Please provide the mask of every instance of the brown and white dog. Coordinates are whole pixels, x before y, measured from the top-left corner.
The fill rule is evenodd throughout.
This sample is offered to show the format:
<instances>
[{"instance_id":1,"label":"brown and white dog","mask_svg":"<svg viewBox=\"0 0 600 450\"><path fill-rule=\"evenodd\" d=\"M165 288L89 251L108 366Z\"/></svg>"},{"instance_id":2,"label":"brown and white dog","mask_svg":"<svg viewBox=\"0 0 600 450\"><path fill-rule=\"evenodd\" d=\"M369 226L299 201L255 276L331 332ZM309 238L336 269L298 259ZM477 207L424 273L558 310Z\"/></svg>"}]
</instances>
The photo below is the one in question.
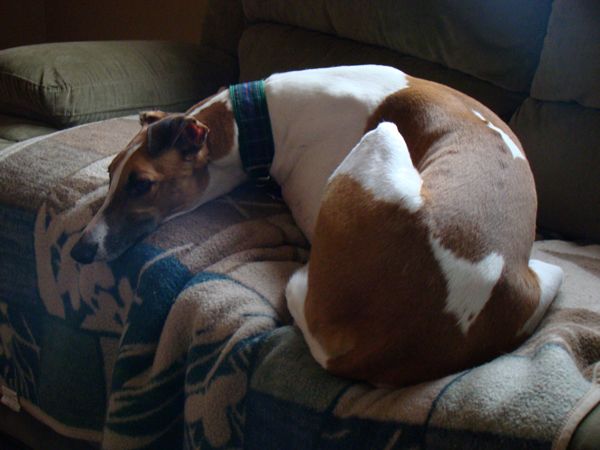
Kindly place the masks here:
<instances>
[{"instance_id":1,"label":"brown and white dog","mask_svg":"<svg viewBox=\"0 0 600 450\"><path fill-rule=\"evenodd\" d=\"M443 85L411 77L395 69L382 66L350 66L275 74L265 80L264 86L274 140L274 157L269 173L281 185L283 197L299 225L312 244L310 263L293 275L286 290L288 307L318 363L332 373L381 385L403 385L432 379L479 364L514 348L532 333L557 293L563 278L561 268L529 259L535 232L536 194L528 163L516 136L494 113L473 99ZM246 179L239 153L238 130L229 93L226 89L193 107L186 114L141 113L142 130L109 166L111 179L107 198L72 250L72 256L82 263L118 257L129 246L162 223L229 191Z\"/></svg>"}]
</instances>

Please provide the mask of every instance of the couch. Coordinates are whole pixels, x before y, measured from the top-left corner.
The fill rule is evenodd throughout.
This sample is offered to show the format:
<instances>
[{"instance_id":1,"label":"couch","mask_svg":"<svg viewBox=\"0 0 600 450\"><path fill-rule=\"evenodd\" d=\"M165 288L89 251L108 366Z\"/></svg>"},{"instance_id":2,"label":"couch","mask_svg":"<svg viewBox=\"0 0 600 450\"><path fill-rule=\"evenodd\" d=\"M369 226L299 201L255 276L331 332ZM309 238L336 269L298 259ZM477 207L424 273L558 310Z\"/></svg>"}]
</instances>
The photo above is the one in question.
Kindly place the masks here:
<instances>
[{"instance_id":1,"label":"couch","mask_svg":"<svg viewBox=\"0 0 600 450\"><path fill-rule=\"evenodd\" d=\"M204 20L202 41L197 44L145 41L85 42L37 45L0 51L0 380L4 401L19 413L0 404L0 444L7 446L22 442L33 448L124 448L375 449L391 448L600 449L600 60L600 6L595 0L422 1L416 2L317 0L246 0L211 2ZM538 196L538 236L532 256L561 266L567 275L560 295L535 334L516 351L456 375L401 389L381 389L328 375L314 362L286 309L283 291L288 276L308 258L309 246L280 199L269 190L249 184L165 225L114 262L79 266L69 256L70 249L106 193L108 163L139 129L135 112L155 108L180 112L225 85L292 69L364 63L393 65L413 75L447 84L480 100L508 122L523 143L535 177Z\"/></svg>"}]
</instances>

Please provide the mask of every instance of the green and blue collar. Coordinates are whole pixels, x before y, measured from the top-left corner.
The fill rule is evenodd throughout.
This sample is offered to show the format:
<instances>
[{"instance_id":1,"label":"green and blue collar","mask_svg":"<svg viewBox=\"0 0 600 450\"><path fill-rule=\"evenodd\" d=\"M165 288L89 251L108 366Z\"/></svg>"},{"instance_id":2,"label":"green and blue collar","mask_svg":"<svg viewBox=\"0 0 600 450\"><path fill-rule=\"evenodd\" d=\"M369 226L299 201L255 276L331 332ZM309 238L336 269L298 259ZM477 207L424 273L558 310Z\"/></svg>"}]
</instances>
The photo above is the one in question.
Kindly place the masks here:
<instances>
[{"instance_id":1,"label":"green and blue collar","mask_svg":"<svg viewBox=\"0 0 600 450\"><path fill-rule=\"evenodd\" d=\"M244 170L253 180L265 180L269 178L269 171L274 155L274 144L270 118L268 110L263 80L231 85L229 89L234 115L237 123L239 136L238 138L240 154Z\"/></svg>"}]
</instances>

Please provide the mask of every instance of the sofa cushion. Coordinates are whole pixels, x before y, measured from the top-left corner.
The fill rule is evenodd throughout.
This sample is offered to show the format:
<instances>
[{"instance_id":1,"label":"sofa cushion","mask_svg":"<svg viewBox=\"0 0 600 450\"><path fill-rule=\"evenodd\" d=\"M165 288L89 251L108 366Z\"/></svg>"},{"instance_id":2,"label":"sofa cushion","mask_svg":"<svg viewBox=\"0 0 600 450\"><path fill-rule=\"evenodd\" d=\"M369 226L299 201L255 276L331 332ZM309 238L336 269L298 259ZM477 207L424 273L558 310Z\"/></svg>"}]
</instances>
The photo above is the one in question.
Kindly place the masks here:
<instances>
[{"instance_id":1,"label":"sofa cushion","mask_svg":"<svg viewBox=\"0 0 600 450\"><path fill-rule=\"evenodd\" d=\"M591 450L600 445L600 405L597 405L585 418L578 427L577 431L574 435L572 440L569 445L569 450Z\"/></svg>"},{"instance_id":2,"label":"sofa cushion","mask_svg":"<svg viewBox=\"0 0 600 450\"><path fill-rule=\"evenodd\" d=\"M0 138L0 151L5 150L3 149L7 148L13 144L14 144L15 141L8 140L6 139Z\"/></svg>"},{"instance_id":3,"label":"sofa cushion","mask_svg":"<svg viewBox=\"0 0 600 450\"><path fill-rule=\"evenodd\" d=\"M237 66L234 58L218 51L190 44L152 41L116 41L112 42L87 42L48 44L21 47L0 51L0 114L19 115L48 122L56 126L69 126L115 116L130 114L146 108L158 108L168 110L183 110L212 93L220 86L234 81L237 75Z\"/></svg>"},{"instance_id":4,"label":"sofa cushion","mask_svg":"<svg viewBox=\"0 0 600 450\"><path fill-rule=\"evenodd\" d=\"M538 195L538 224L542 229L559 233L568 238L577 239L587 239L600 242L600 195L598 170L600 163L600 110L582 107L578 105L556 102L544 102L532 99L527 99L509 123L520 139L526 152L535 178Z\"/></svg>"},{"instance_id":5,"label":"sofa cushion","mask_svg":"<svg viewBox=\"0 0 600 450\"><path fill-rule=\"evenodd\" d=\"M412 75L446 84L475 97L507 121L524 99L524 95L505 90L493 84L437 64L382 48L299 28L283 25L261 23L253 25L245 30L239 45L240 78L245 81L263 78L275 72L336 65L368 64L368 63L394 66ZM271 45L275 41L279 45Z\"/></svg>"},{"instance_id":6,"label":"sofa cushion","mask_svg":"<svg viewBox=\"0 0 600 450\"><path fill-rule=\"evenodd\" d=\"M46 124L13 116L0 115L0 139L12 142L22 141L30 138L45 135L56 131L56 129L51 127Z\"/></svg>"},{"instance_id":7,"label":"sofa cushion","mask_svg":"<svg viewBox=\"0 0 600 450\"><path fill-rule=\"evenodd\" d=\"M532 96L538 99L556 101L575 101L584 106L600 108L600 28L597 21L600 16L600 3L596 0L555 0L539 65L532 84Z\"/></svg>"},{"instance_id":8,"label":"sofa cushion","mask_svg":"<svg viewBox=\"0 0 600 450\"><path fill-rule=\"evenodd\" d=\"M382 46L402 53L445 65L514 91L528 91L539 57L551 7L551 0L528 2L509 0L499 2L472 0L458 2L454 1L427 0L418 2L395 2L383 0L372 1L366 0L354 1L350 8L346 0L311 0L307 2L291 2L279 0L244 0L245 15L252 22L265 21L291 25L336 35L361 42Z\"/></svg>"}]
</instances>

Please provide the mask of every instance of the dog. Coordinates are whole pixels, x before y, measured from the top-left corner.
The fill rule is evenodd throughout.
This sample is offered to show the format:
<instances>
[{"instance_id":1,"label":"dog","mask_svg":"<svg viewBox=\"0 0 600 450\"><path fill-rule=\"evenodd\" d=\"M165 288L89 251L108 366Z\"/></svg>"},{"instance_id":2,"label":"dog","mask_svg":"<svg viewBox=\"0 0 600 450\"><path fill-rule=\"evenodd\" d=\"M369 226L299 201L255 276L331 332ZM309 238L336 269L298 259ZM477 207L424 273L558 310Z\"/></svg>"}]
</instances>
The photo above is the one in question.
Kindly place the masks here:
<instances>
[{"instance_id":1,"label":"dog","mask_svg":"<svg viewBox=\"0 0 600 450\"><path fill-rule=\"evenodd\" d=\"M84 265L98 259L114 259L160 224L224 194L249 178L271 177L281 186L282 196L311 245L310 262L292 276L285 291L289 310L316 361L330 373L383 386L401 386L435 379L482 363L517 347L534 331L558 292L563 276L561 268L529 258L534 238L537 202L533 178L524 151L516 136L502 120L479 102L446 86L410 76L392 67L369 65L306 70L272 75L263 81L232 86L208 98L181 115L154 111L140 113L141 130L109 166L110 184L104 204L83 231L70 255Z\"/></svg>"}]
</instances>

